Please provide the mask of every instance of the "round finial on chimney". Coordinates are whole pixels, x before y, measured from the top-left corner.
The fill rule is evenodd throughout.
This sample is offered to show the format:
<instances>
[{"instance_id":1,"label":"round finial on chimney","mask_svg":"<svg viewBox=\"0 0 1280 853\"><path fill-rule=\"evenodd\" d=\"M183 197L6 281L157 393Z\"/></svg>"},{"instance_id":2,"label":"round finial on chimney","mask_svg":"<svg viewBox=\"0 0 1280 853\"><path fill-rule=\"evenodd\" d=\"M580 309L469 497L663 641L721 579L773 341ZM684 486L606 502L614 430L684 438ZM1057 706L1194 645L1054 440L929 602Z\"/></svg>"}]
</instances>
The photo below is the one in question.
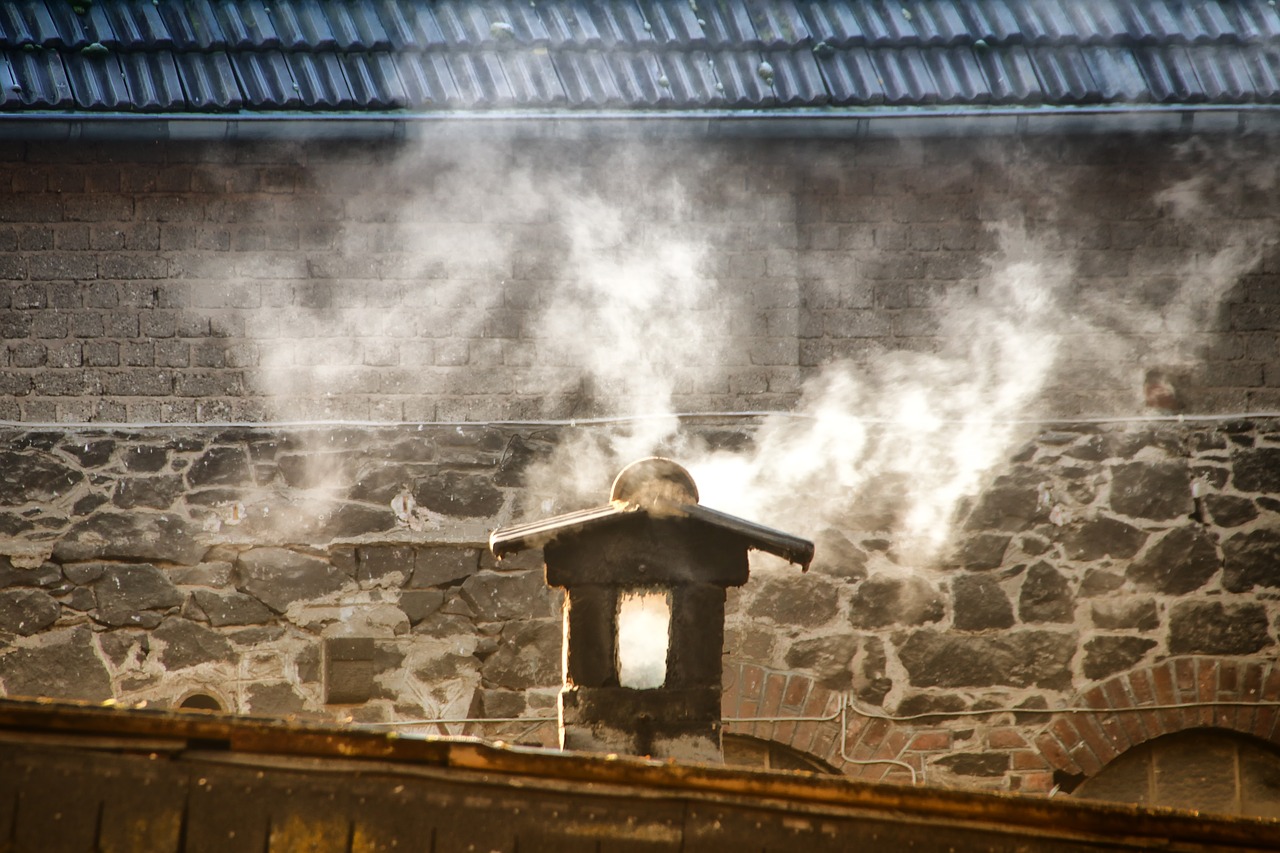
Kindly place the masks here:
<instances>
[{"instance_id":1,"label":"round finial on chimney","mask_svg":"<svg viewBox=\"0 0 1280 853\"><path fill-rule=\"evenodd\" d=\"M677 504L697 504L699 500L698 490L692 477L686 469L672 460L661 457L650 457L633 462L622 470L616 477L611 490L611 500L645 506L649 506L659 500Z\"/></svg>"}]
</instances>

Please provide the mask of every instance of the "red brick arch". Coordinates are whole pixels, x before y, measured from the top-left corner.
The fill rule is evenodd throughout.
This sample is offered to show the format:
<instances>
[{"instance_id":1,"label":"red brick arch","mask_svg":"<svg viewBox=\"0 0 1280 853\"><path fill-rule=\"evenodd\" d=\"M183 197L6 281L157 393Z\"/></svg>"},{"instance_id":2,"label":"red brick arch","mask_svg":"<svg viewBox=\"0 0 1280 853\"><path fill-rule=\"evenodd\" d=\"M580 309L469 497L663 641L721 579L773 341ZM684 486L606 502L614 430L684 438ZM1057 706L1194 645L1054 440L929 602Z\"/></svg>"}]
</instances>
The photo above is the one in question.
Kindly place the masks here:
<instances>
[{"instance_id":1,"label":"red brick arch","mask_svg":"<svg viewBox=\"0 0 1280 853\"><path fill-rule=\"evenodd\" d=\"M1157 737L1197 728L1215 728L1237 732L1280 744L1280 707L1264 704L1280 701L1280 662L1204 657L1180 657L1115 676L1081 693L1073 706L1098 710L1057 715L1033 740L1045 760L1056 770L1090 777L1127 750ZM1223 703L1171 708L1189 703Z\"/></svg>"},{"instance_id":2,"label":"red brick arch","mask_svg":"<svg viewBox=\"0 0 1280 853\"><path fill-rule=\"evenodd\" d=\"M819 685L807 676L770 670L754 664L726 662L723 681L722 706L725 733L745 735L779 743L820 759L847 776L869 780L909 781L909 771L891 764L859 764L854 761L906 760L920 771L920 761L902 757L912 737L908 732L890 723L850 714L842 723L841 714L842 694ZM823 721L779 721L735 722L737 718L790 717L831 718ZM842 735L845 739L843 754L841 748Z\"/></svg>"}]
</instances>

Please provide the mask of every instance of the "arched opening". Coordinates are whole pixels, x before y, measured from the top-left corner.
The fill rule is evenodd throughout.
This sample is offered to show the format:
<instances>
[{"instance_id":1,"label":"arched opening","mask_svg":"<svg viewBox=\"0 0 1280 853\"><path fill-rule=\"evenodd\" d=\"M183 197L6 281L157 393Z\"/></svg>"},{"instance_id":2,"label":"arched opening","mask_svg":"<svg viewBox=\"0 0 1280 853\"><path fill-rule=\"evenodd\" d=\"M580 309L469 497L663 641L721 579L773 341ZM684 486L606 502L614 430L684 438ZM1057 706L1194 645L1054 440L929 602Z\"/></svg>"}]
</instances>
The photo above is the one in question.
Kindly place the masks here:
<instances>
[{"instance_id":1,"label":"arched opening","mask_svg":"<svg viewBox=\"0 0 1280 853\"><path fill-rule=\"evenodd\" d=\"M818 758L780 743L738 734L723 734L722 739L724 761L727 766L774 770L799 770L836 775L840 775L838 770Z\"/></svg>"},{"instance_id":2,"label":"arched opening","mask_svg":"<svg viewBox=\"0 0 1280 853\"><path fill-rule=\"evenodd\" d=\"M1125 752L1092 777L1081 783L1072 793L1074 797L1144 805L1183 808L1230 815L1262 817L1280 817L1280 749L1260 739L1216 729L1196 729L1164 736L1147 742Z\"/></svg>"},{"instance_id":3,"label":"arched opening","mask_svg":"<svg viewBox=\"0 0 1280 853\"><path fill-rule=\"evenodd\" d=\"M193 693L182 700L179 705L179 709L192 710L212 711L219 712L225 710L217 698L205 693Z\"/></svg>"}]
</instances>

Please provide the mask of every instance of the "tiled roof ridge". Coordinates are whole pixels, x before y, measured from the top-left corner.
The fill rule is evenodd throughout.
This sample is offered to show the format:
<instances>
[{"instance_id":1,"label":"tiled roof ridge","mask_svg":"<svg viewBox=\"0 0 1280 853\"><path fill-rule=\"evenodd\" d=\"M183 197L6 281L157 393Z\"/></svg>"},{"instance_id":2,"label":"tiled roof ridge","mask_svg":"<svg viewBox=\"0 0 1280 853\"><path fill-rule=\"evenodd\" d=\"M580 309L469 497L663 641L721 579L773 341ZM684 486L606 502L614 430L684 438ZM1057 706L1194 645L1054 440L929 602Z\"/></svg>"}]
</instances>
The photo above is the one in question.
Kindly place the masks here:
<instances>
[{"instance_id":1,"label":"tiled roof ridge","mask_svg":"<svg viewBox=\"0 0 1280 853\"><path fill-rule=\"evenodd\" d=\"M501 109L576 110L731 110L1036 106L1280 104L1280 11L1271 0L903 0L10 0L0 5L0 113L105 111L155 114L262 111L363 113Z\"/></svg>"}]
</instances>

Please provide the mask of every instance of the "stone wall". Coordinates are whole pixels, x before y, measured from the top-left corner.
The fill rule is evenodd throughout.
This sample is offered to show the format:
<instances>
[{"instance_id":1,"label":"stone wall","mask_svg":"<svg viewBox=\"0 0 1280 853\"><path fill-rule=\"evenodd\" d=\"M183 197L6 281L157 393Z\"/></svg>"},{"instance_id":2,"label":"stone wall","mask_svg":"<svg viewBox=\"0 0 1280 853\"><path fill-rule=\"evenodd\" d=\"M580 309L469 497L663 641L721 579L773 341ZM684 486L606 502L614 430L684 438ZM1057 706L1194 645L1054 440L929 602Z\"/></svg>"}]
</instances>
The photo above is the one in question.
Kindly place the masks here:
<instances>
[{"instance_id":1,"label":"stone wall","mask_svg":"<svg viewBox=\"0 0 1280 853\"><path fill-rule=\"evenodd\" d=\"M208 694L232 711L399 723L426 718L523 717L528 722L456 724L447 730L551 744L560 669L559 595L545 586L537 553L497 563L482 546L489 529L545 509L522 488L524 475L574 431L476 427L281 430L277 428L11 431L5 435L0 628L8 638L0 669L5 693L172 706L194 693ZM953 538L931 559L917 558L897 548L898 508L890 500L870 515L854 504L833 527L813 531L819 554L810 573L758 559L748 586L729 592L726 716L832 714L844 693L853 696L844 742L833 718L821 746L812 725L802 745L794 724L740 725L729 730L784 741L859 776L898 778L894 765L859 766L848 759L883 758L910 763L935 783L1036 791L1094 772L1122 749L1057 730L1077 719L1051 709L1156 704L1159 671L1192 685L1172 702L1216 697L1221 667L1231 667L1230 691L1242 701L1280 698L1280 670L1270 669L1280 627L1280 501L1280 435L1273 420L1042 426L957 513ZM742 683L772 672L803 686L796 708L744 696ZM1199 707L1143 736L1129 733L1127 744L1201 724ZM1222 724L1270 740L1276 714ZM742 423L739 446L749 451L756 430ZM1211 693L1200 689L1196 668L1213 673ZM689 432L721 435L725 427L689 425Z\"/></svg>"}]
</instances>

